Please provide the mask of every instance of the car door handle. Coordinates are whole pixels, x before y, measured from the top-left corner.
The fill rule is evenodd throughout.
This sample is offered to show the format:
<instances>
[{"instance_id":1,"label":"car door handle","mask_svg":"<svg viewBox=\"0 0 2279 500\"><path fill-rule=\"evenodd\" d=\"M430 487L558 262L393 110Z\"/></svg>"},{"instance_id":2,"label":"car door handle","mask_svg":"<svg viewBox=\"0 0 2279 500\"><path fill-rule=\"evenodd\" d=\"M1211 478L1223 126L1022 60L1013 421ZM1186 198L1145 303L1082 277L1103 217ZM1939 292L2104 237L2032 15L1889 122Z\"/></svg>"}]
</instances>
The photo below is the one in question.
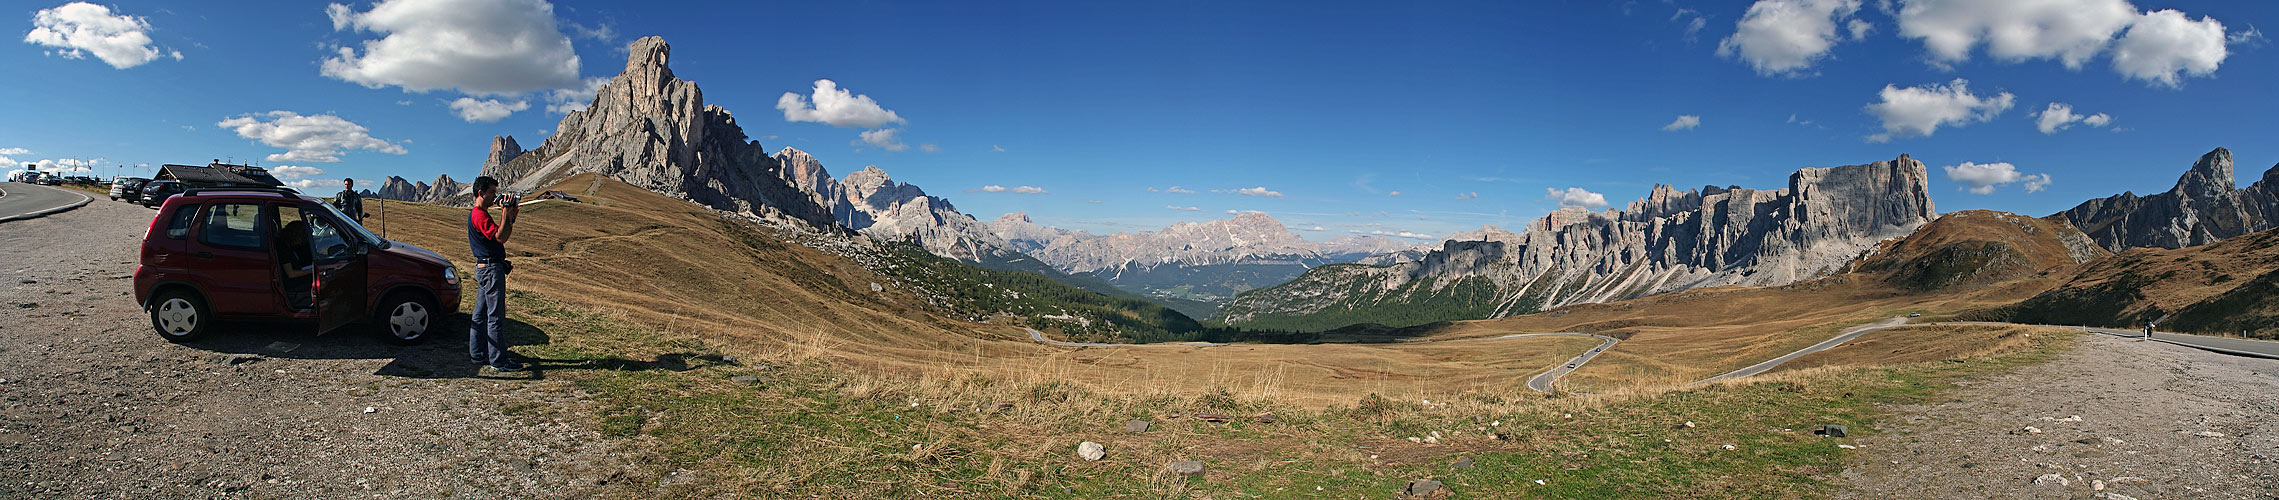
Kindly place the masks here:
<instances>
[{"instance_id":1,"label":"car door handle","mask_svg":"<svg viewBox=\"0 0 2279 500\"><path fill-rule=\"evenodd\" d=\"M213 258L213 255L209 252L203 251L195 252L194 256L198 259L203 260L209 260Z\"/></svg>"}]
</instances>

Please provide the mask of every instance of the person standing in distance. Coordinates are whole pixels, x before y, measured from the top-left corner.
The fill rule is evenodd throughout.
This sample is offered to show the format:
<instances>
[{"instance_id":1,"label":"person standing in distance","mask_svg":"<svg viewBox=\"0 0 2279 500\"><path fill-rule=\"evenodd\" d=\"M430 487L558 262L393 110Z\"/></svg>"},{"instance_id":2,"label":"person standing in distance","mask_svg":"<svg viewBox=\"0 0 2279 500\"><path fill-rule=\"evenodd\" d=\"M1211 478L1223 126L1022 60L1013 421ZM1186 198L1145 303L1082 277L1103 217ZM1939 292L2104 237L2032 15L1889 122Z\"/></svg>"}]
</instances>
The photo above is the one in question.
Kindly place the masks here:
<instances>
[{"instance_id":1,"label":"person standing in distance","mask_svg":"<svg viewBox=\"0 0 2279 500\"><path fill-rule=\"evenodd\" d=\"M470 319L471 325L469 345L471 362L480 365L486 364L500 371L510 372L523 370L525 366L510 357L503 339L502 323L505 317L506 278L512 268L503 246L510 237L518 210L515 197L498 193L498 182L490 176L479 176L473 183L474 203L468 221L468 235L472 253L477 263L473 274L478 283L477 302ZM502 220L495 222L488 210L495 206L501 207Z\"/></svg>"},{"instance_id":2,"label":"person standing in distance","mask_svg":"<svg viewBox=\"0 0 2279 500\"><path fill-rule=\"evenodd\" d=\"M343 179L343 190L334 197L333 203L336 209L351 218L361 226L366 215L364 212L360 194L353 189L354 182L352 178Z\"/></svg>"}]
</instances>

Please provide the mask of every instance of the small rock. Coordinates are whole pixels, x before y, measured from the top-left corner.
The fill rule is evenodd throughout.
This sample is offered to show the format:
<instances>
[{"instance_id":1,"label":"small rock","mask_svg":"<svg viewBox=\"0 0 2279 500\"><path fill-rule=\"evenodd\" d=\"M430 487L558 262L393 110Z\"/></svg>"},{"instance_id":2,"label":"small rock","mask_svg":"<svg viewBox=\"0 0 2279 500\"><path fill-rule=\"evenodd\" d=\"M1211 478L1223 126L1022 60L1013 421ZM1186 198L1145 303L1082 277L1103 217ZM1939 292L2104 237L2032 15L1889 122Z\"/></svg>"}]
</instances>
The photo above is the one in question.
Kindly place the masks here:
<instances>
[{"instance_id":1,"label":"small rock","mask_svg":"<svg viewBox=\"0 0 2279 500\"><path fill-rule=\"evenodd\" d=\"M2106 489L2106 483L2102 480L2092 480L2091 485L2091 489L2094 491L2102 491Z\"/></svg>"},{"instance_id":2,"label":"small rock","mask_svg":"<svg viewBox=\"0 0 2279 500\"><path fill-rule=\"evenodd\" d=\"M1088 441L1084 441L1078 447L1078 453L1080 457L1088 461L1098 461L1104 458L1105 452L1104 446L1099 443Z\"/></svg>"},{"instance_id":3,"label":"small rock","mask_svg":"<svg viewBox=\"0 0 2279 500\"><path fill-rule=\"evenodd\" d=\"M1546 481L1542 479L1537 479L1533 481L1533 482L1538 485L1546 485Z\"/></svg>"},{"instance_id":4,"label":"small rock","mask_svg":"<svg viewBox=\"0 0 2279 500\"><path fill-rule=\"evenodd\" d=\"M1857 449L1857 446L1848 444L1839 444L1838 447L1842 449Z\"/></svg>"},{"instance_id":5,"label":"small rock","mask_svg":"<svg viewBox=\"0 0 2279 500\"><path fill-rule=\"evenodd\" d=\"M1824 435L1830 437L1843 438L1848 436L1848 427L1840 424L1825 424L1819 429L1815 431L1815 434Z\"/></svg>"},{"instance_id":6,"label":"small rock","mask_svg":"<svg viewBox=\"0 0 2279 500\"><path fill-rule=\"evenodd\" d=\"M1410 481L1402 493L1410 497L1421 498L1436 494L1446 489L1445 485L1439 481L1428 479L1418 479Z\"/></svg>"},{"instance_id":7,"label":"small rock","mask_svg":"<svg viewBox=\"0 0 2279 500\"><path fill-rule=\"evenodd\" d=\"M1205 471L1205 466L1201 461L1184 460L1173 461L1168 464L1167 470L1175 474L1190 476L1199 475Z\"/></svg>"},{"instance_id":8,"label":"small rock","mask_svg":"<svg viewBox=\"0 0 2279 500\"><path fill-rule=\"evenodd\" d=\"M2048 473L2036 477L2032 482L2037 485L2041 485L2054 484L2060 486L2069 486L2071 481L2059 474L2053 473Z\"/></svg>"},{"instance_id":9,"label":"small rock","mask_svg":"<svg viewBox=\"0 0 2279 500\"><path fill-rule=\"evenodd\" d=\"M2077 444L2091 445L2098 444L2103 442L2100 438L2094 437L2087 437L2072 441Z\"/></svg>"},{"instance_id":10,"label":"small rock","mask_svg":"<svg viewBox=\"0 0 2279 500\"><path fill-rule=\"evenodd\" d=\"M1462 457L1451 465L1457 469L1469 469L1475 466L1476 464L1475 460L1470 457Z\"/></svg>"},{"instance_id":11,"label":"small rock","mask_svg":"<svg viewBox=\"0 0 2279 500\"><path fill-rule=\"evenodd\" d=\"M2226 436L2221 433L2210 431L2200 431L2193 434L2196 436L2206 438L2221 438Z\"/></svg>"},{"instance_id":12,"label":"small rock","mask_svg":"<svg viewBox=\"0 0 2279 500\"><path fill-rule=\"evenodd\" d=\"M738 362L738 358L732 355L722 355L722 362L730 364L734 364Z\"/></svg>"},{"instance_id":13,"label":"small rock","mask_svg":"<svg viewBox=\"0 0 2279 500\"><path fill-rule=\"evenodd\" d=\"M2026 426L2019 430L2011 432L2014 434L2037 434L2042 433L2042 430L2033 426Z\"/></svg>"},{"instance_id":14,"label":"small rock","mask_svg":"<svg viewBox=\"0 0 2279 500\"><path fill-rule=\"evenodd\" d=\"M1731 451L1737 449L1737 446L1732 444L1725 444L1720 446L1721 450Z\"/></svg>"},{"instance_id":15,"label":"small rock","mask_svg":"<svg viewBox=\"0 0 2279 500\"><path fill-rule=\"evenodd\" d=\"M2126 443L2123 440L2111 437L2100 437L2102 442L2107 445L2117 445Z\"/></svg>"},{"instance_id":16,"label":"small rock","mask_svg":"<svg viewBox=\"0 0 2279 500\"><path fill-rule=\"evenodd\" d=\"M376 413L377 411L376 407L367 406L362 412L368 414L372 413Z\"/></svg>"},{"instance_id":17,"label":"small rock","mask_svg":"<svg viewBox=\"0 0 2279 500\"><path fill-rule=\"evenodd\" d=\"M22 284L34 284L38 282L32 279L24 279L19 281Z\"/></svg>"},{"instance_id":18,"label":"small rock","mask_svg":"<svg viewBox=\"0 0 2279 500\"><path fill-rule=\"evenodd\" d=\"M35 308L39 307L39 304L35 303L21 303L17 307L26 309Z\"/></svg>"},{"instance_id":19,"label":"small rock","mask_svg":"<svg viewBox=\"0 0 2279 500\"><path fill-rule=\"evenodd\" d=\"M2102 500L2136 500L2135 498L2117 493L2107 492L2099 492L2093 497Z\"/></svg>"},{"instance_id":20,"label":"small rock","mask_svg":"<svg viewBox=\"0 0 2279 500\"><path fill-rule=\"evenodd\" d=\"M1686 421L1681 424L1682 428L1692 429L1697 427L1696 423L1692 421Z\"/></svg>"},{"instance_id":21,"label":"small rock","mask_svg":"<svg viewBox=\"0 0 2279 500\"><path fill-rule=\"evenodd\" d=\"M1143 433L1148 431L1151 426L1151 420L1134 419L1127 422L1125 430L1130 433Z\"/></svg>"}]
</instances>

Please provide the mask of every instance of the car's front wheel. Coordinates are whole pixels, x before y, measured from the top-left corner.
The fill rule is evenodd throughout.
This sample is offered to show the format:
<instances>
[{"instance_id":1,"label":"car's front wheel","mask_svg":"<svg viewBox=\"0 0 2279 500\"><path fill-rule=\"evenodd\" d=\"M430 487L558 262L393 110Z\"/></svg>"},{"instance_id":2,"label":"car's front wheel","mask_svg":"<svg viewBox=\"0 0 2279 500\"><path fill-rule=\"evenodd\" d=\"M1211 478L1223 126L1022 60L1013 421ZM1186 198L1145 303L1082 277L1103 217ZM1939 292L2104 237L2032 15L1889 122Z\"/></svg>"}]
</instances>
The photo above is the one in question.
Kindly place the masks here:
<instances>
[{"instance_id":1,"label":"car's front wheel","mask_svg":"<svg viewBox=\"0 0 2279 500\"><path fill-rule=\"evenodd\" d=\"M197 294L181 290L173 290L161 294L153 300L149 309L153 327L160 336L171 342L188 342L204 337L211 330L212 316L206 303Z\"/></svg>"},{"instance_id":2,"label":"car's front wheel","mask_svg":"<svg viewBox=\"0 0 2279 500\"><path fill-rule=\"evenodd\" d=\"M399 344L413 344L422 341L442 326L444 316L438 313L433 301L418 293L398 292L380 303L374 317L377 332L383 339Z\"/></svg>"}]
</instances>

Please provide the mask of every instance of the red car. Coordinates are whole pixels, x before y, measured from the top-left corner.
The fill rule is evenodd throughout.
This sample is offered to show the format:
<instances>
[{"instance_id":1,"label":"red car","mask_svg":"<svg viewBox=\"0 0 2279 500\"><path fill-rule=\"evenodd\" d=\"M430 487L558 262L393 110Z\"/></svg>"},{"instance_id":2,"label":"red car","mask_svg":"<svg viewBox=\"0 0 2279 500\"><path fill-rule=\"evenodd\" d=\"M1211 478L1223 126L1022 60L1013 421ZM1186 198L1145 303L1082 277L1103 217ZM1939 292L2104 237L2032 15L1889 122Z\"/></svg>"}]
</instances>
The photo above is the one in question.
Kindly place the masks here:
<instances>
[{"instance_id":1,"label":"red car","mask_svg":"<svg viewBox=\"0 0 2279 500\"><path fill-rule=\"evenodd\" d=\"M217 319L283 319L315 322L320 334L369 319L386 340L407 344L425 339L457 312L462 284L449 260L431 251L377 237L320 199L282 188L195 188L165 200L143 238L134 279L136 299L146 310L158 335L172 342L190 341L210 334Z\"/></svg>"}]
</instances>

